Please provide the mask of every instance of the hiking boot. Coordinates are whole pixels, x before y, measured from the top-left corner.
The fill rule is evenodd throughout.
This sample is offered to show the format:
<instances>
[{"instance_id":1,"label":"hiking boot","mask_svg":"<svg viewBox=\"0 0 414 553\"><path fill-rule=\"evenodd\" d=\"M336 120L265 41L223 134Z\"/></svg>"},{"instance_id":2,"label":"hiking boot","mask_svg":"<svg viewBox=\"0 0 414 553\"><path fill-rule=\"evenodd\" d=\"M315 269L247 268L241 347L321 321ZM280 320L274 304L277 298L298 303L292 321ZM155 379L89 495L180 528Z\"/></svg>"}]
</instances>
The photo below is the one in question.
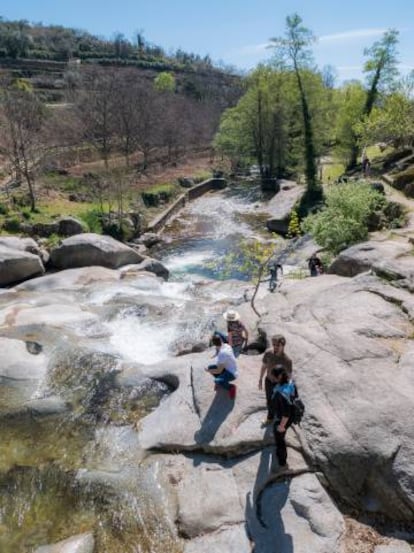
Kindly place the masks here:
<instances>
[{"instance_id":1,"label":"hiking boot","mask_svg":"<svg viewBox=\"0 0 414 553\"><path fill-rule=\"evenodd\" d=\"M236 385L231 385L231 386L228 392L229 397L231 400L235 400L237 390Z\"/></svg>"}]
</instances>

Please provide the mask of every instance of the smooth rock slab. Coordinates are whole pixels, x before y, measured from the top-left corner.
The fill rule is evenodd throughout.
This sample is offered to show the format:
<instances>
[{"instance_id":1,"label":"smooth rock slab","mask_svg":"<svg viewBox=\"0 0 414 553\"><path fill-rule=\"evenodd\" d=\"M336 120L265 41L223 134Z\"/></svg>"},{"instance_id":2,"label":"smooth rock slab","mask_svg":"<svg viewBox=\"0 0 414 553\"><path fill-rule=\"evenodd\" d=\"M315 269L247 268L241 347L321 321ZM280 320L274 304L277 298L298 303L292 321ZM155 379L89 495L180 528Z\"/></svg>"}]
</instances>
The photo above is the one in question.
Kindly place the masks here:
<instances>
[{"instance_id":1,"label":"smooth rock slab","mask_svg":"<svg viewBox=\"0 0 414 553\"><path fill-rule=\"evenodd\" d=\"M42 546L33 551L35 553L94 553L94 539L92 533L85 533L67 539L57 543L53 545L48 545Z\"/></svg>"},{"instance_id":2,"label":"smooth rock slab","mask_svg":"<svg viewBox=\"0 0 414 553\"><path fill-rule=\"evenodd\" d=\"M98 265L110 268L117 268L123 265L130 264L136 264L142 262L144 257L131 248L109 236L90 233L85 233L73 236L64 240L60 246L52 250L51 255L51 260L53 265L60 269Z\"/></svg>"},{"instance_id":3,"label":"smooth rock slab","mask_svg":"<svg viewBox=\"0 0 414 553\"><path fill-rule=\"evenodd\" d=\"M350 247L341 252L329 267L328 272L343 276L352 277L360 273L368 271L374 265L385 260L389 261L397 259L400 255L408 254L412 248L408 242L401 242L394 240L386 241L372 241L360 243Z\"/></svg>"},{"instance_id":4,"label":"smooth rock slab","mask_svg":"<svg viewBox=\"0 0 414 553\"><path fill-rule=\"evenodd\" d=\"M397 540L391 540L391 542L387 544L380 545L375 547L374 553L412 553L412 549L408 543Z\"/></svg>"},{"instance_id":5,"label":"smooth rock slab","mask_svg":"<svg viewBox=\"0 0 414 553\"><path fill-rule=\"evenodd\" d=\"M412 313L412 295L369 275L360 275L345 282L326 275L317 278L284 285L283 294L274 295L257 307L265 313L261 324L269 334L281 332L287 337L286 351L293 359L294 373L306 410L302 428L307 455L324 474L333 490L351 505L359 509L383 513L391 518L412 520L414 509L414 471L411 459L414 455L414 426L406 422L414 419L414 374L412 367L414 349L412 340L413 326L407 313Z\"/></svg>"},{"instance_id":6,"label":"smooth rock slab","mask_svg":"<svg viewBox=\"0 0 414 553\"><path fill-rule=\"evenodd\" d=\"M203 466L196 471L191 472L180 482L178 492L179 503L178 524L181 534L188 538L193 538L199 535L219 529L227 524L232 525L243 521L243 513L238 496L237 488L233 477L230 471L223 471L220 466L213 466L207 467Z\"/></svg>"},{"instance_id":7,"label":"smooth rock slab","mask_svg":"<svg viewBox=\"0 0 414 553\"><path fill-rule=\"evenodd\" d=\"M21 281L36 275L44 273L44 268L41 259L36 255L20 250L15 250L5 246L0 246L0 286L3 286Z\"/></svg>"},{"instance_id":8,"label":"smooth rock slab","mask_svg":"<svg viewBox=\"0 0 414 553\"><path fill-rule=\"evenodd\" d=\"M17 381L22 380L37 380L42 378L46 374L48 360L45 355L41 353L34 355L29 352L24 341L0 337L0 380L5 379L13 380Z\"/></svg>"},{"instance_id":9,"label":"smooth rock slab","mask_svg":"<svg viewBox=\"0 0 414 553\"><path fill-rule=\"evenodd\" d=\"M251 553L252 549L251 544L247 537L244 524L234 525L229 528L224 528L219 531L210 533L192 540L185 545L184 549L184 553L211 553L215 552L230 553Z\"/></svg>"}]
</instances>

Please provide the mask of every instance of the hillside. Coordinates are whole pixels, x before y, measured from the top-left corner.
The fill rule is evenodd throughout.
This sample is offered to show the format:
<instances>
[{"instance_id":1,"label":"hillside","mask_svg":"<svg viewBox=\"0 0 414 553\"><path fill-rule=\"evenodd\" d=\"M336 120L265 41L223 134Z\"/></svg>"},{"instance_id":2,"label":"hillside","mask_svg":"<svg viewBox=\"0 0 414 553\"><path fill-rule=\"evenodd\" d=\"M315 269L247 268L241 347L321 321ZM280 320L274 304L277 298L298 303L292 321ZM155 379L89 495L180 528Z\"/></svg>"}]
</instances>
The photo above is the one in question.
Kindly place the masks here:
<instances>
[{"instance_id":1,"label":"hillside","mask_svg":"<svg viewBox=\"0 0 414 553\"><path fill-rule=\"evenodd\" d=\"M79 70L86 65L95 64L116 67L129 67L136 68L138 77L152 80L160 71L171 71L176 77L178 91L198 100L209 99L222 101L223 106L234 104L241 94L241 78L230 68L223 69L215 66L209 57L177 50L174 54L167 55L161 47L146 41L142 35L137 34L135 44L119 34L112 40L101 39L85 31L57 26L44 26L40 24L30 24L24 21L0 21L0 70L10 72L16 77L29 79L44 100L50 102L62 101L66 81L70 74Z\"/></svg>"}]
</instances>

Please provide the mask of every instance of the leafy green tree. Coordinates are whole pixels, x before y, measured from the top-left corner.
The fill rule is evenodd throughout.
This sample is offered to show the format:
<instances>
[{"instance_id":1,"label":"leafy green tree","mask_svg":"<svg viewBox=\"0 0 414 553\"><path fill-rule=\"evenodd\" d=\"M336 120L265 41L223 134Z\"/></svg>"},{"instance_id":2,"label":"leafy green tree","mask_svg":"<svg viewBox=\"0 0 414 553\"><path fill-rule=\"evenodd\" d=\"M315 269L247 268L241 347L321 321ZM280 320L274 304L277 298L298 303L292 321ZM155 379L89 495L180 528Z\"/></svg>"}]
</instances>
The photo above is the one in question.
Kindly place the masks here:
<instances>
[{"instance_id":1,"label":"leafy green tree","mask_svg":"<svg viewBox=\"0 0 414 553\"><path fill-rule=\"evenodd\" d=\"M318 244L335 254L355 243L366 240L368 236L369 217L377 210L383 206L385 200L383 196L372 188L368 183L354 182L331 187L326 194L326 205L321 211L306 218L302 224L302 228L313 236Z\"/></svg>"},{"instance_id":2,"label":"leafy green tree","mask_svg":"<svg viewBox=\"0 0 414 553\"><path fill-rule=\"evenodd\" d=\"M277 62L283 62L293 69L295 75L300 97L302 112L304 130L305 160L305 174L307 185L307 191L303 198L300 209L303 213L310 207L321 201L323 197L323 193L322 188L318 182L312 116L309 107L308 96L303 77L303 71L312 66L312 53L309 47L315 39L311 31L302 25L302 20L298 14L294 14L286 18L286 36L282 37L272 38L271 40L276 56Z\"/></svg>"},{"instance_id":3,"label":"leafy green tree","mask_svg":"<svg viewBox=\"0 0 414 553\"><path fill-rule=\"evenodd\" d=\"M391 144L397 148L413 144L414 138L414 101L401 92L394 92L385 98L382 106L374 106L369 116L366 117L355 125L356 132L360 137L360 141L365 144L371 144L377 142L383 142Z\"/></svg>"},{"instance_id":4,"label":"leafy green tree","mask_svg":"<svg viewBox=\"0 0 414 553\"><path fill-rule=\"evenodd\" d=\"M161 72L154 80L154 88L159 92L169 92L171 93L175 91L176 87L176 80L173 74L169 72Z\"/></svg>"},{"instance_id":5,"label":"leafy green tree","mask_svg":"<svg viewBox=\"0 0 414 553\"><path fill-rule=\"evenodd\" d=\"M355 146L355 126L361 119L366 99L366 92L360 82L355 81L346 84L336 92L334 101L337 107L337 113L334 126L335 132L335 152L337 157L346 165L350 164L353 154Z\"/></svg>"},{"instance_id":6,"label":"leafy green tree","mask_svg":"<svg viewBox=\"0 0 414 553\"><path fill-rule=\"evenodd\" d=\"M235 108L228 109L224 114L214 143L217 150L229 157L234 167L244 162L248 164L255 160L259 166L262 177L275 176L280 177L284 175L287 165L289 146L289 124L293 115L295 101L292 97L292 80L290 75L275 70L269 67L260 66L252 74L246 82L247 90Z\"/></svg>"},{"instance_id":7,"label":"leafy green tree","mask_svg":"<svg viewBox=\"0 0 414 553\"><path fill-rule=\"evenodd\" d=\"M368 89L362 115L364 117L369 117L380 92L392 87L398 74L397 66L398 62L397 43L398 45L398 31L391 29L382 36L381 40L375 42L372 46L364 51L364 55L368 57L364 67L367 79ZM358 136L355 134L349 167L352 168L356 165L359 151L358 142Z\"/></svg>"}]
</instances>

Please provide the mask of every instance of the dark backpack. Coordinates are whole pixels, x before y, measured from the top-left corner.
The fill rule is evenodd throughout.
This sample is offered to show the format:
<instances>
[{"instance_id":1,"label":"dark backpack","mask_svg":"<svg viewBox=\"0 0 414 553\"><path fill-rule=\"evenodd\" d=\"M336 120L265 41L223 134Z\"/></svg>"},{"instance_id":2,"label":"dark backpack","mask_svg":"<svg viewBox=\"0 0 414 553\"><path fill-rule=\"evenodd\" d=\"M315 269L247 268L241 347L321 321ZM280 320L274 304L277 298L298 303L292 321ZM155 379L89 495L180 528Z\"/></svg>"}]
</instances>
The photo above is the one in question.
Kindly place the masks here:
<instances>
[{"instance_id":1,"label":"dark backpack","mask_svg":"<svg viewBox=\"0 0 414 553\"><path fill-rule=\"evenodd\" d=\"M292 414L291 416L292 420L292 424L299 425L300 425L301 422L305 411L305 406L301 399L299 397L295 397L291 399Z\"/></svg>"},{"instance_id":2,"label":"dark backpack","mask_svg":"<svg viewBox=\"0 0 414 553\"><path fill-rule=\"evenodd\" d=\"M296 386L294 386L294 393L291 392L287 393L282 391L279 391L283 396L289 403L291 407L291 414L290 418L293 425L300 425L305 411L305 406L303 402L298 395Z\"/></svg>"}]
</instances>

